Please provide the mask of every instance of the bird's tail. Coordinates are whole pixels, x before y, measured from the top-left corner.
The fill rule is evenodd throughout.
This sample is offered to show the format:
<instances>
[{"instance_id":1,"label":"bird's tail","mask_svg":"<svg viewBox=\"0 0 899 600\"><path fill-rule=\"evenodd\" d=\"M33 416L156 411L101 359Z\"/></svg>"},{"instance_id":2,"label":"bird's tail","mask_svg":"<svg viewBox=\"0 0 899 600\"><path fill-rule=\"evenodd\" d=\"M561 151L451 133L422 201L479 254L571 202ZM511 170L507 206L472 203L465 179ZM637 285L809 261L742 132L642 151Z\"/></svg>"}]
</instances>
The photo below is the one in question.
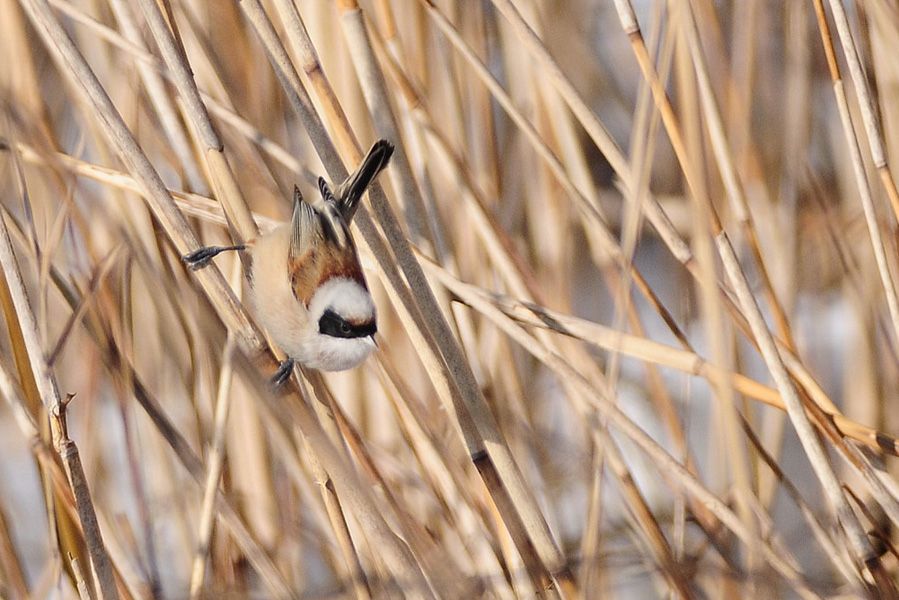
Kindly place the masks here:
<instances>
[{"instance_id":1,"label":"bird's tail","mask_svg":"<svg viewBox=\"0 0 899 600\"><path fill-rule=\"evenodd\" d=\"M336 195L342 215L347 224L351 223L359 201L371 183L387 165L394 151L394 145L383 139L376 142L371 148L356 171L347 178L337 189Z\"/></svg>"}]
</instances>

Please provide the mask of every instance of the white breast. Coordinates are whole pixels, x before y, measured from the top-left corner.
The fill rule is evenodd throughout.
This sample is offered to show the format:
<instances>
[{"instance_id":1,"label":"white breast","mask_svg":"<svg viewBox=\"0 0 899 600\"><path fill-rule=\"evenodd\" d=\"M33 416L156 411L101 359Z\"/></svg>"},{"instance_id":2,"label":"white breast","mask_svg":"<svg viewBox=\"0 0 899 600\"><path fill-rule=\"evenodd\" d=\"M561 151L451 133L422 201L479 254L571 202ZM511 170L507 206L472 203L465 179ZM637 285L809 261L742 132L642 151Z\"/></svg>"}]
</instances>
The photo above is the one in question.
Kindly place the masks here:
<instances>
[{"instance_id":1,"label":"white breast","mask_svg":"<svg viewBox=\"0 0 899 600\"><path fill-rule=\"evenodd\" d=\"M277 228L256 240L251 248L252 264L252 283L250 289L251 308L257 321L266 331L274 342L291 357L303 363L309 363L309 340L317 331L317 324L310 322L306 308L296 299L290 285L287 262L290 231L289 226L285 225Z\"/></svg>"}]
</instances>

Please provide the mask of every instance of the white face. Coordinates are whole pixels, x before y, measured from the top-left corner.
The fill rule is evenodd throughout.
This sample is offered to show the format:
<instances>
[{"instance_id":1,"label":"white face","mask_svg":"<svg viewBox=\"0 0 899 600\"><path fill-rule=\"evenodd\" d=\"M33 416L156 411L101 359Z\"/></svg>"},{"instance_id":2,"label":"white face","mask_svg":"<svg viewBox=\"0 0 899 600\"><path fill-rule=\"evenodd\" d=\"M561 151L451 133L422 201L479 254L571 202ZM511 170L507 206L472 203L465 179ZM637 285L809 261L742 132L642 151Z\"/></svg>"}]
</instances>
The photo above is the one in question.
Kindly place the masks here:
<instances>
[{"instance_id":1,"label":"white face","mask_svg":"<svg viewBox=\"0 0 899 600\"><path fill-rule=\"evenodd\" d=\"M306 341L307 346L302 362L310 367L327 371L335 371L353 368L364 360L375 348L373 337L375 330L375 306L369 293L357 281L341 278L334 278L325 283L313 296L309 305L310 326L316 330Z\"/></svg>"}]
</instances>

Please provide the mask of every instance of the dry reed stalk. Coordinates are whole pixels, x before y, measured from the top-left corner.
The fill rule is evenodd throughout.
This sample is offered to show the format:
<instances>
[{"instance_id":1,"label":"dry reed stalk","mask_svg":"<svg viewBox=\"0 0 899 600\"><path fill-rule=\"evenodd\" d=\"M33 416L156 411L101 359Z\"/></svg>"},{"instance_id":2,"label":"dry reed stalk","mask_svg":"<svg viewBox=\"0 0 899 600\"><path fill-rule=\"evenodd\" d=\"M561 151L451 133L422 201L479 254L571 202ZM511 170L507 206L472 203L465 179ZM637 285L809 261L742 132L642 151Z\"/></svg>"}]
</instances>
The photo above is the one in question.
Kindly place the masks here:
<instances>
[{"instance_id":1,"label":"dry reed stalk","mask_svg":"<svg viewBox=\"0 0 899 600\"><path fill-rule=\"evenodd\" d=\"M869 235L887 301L894 335L899 340L899 293L888 263L887 248L882 235L860 149L860 144L851 117L848 99L839 67L835 57L833 46L822 3L815 1L815 10L818 17L819 29L824 46L838 110L856 179L860 199L864 212ZM878 171L884 168L886 175L885 181L892 183L886 160L866 86L862 83L858 60L842 8L831 3L836 23L857 92L864 126L867 132L873 160ZM894 212L899 207L899 203L893 203ZM891 200L896 196L891 194Z\"/></svg>"},{"instance_id":2,"label":"dry reed stalk","mask_svg":"<svg viewBox=\"0 0 899 600\"><path fill-rule=\"evenodd\" d=\"M64 465L69 484L73 491L80 521L83 529L98 587L97 597L105 600L119 598L113 568L103 542L78 450L74 442L69 438L66 420L66 409L73 396L69 396L55 406L51 419L56 421L55 429L58 433L57 450ZM86 579L83 585L90 591Z\"/></svg>"},{"instance_id":3,"label":"dry reed stalk","mask_svg":"<svg viewBox=\"0 0 899 600\"><path fill-rule=\"evenodd\" d=\"M710 448L710 461L726 467L734 483L733 493L737 512L747 528L756 534L760 529L752 510L755 482L751 477L751 458L748 447L740 437L740 425L735 388L728 373L733 372L735 359L733 333L726 323L722 299L717 288L717 267L713 241L704 225L712 220L710 197L704 180L697 181L700 188L689 194L698 218L694 224L693 247L700 275L697 284L703 322L709 334L711 360L724 370L710 381L718 401L716 405L716 422L722 433L722 448ZM733 168L728 149L722 144L723 124L710 95L703 65L692 67L699 58L695 52L695 33L691 28L692 18L688 10L680 9L674 17L676 23L681 24L680 32L687 37L687 47L680 46L677 63L678 73L685 84L678 86L685 115L683 127L691 164L703 163L702 121L707 124L716 160L721 164L722 179L735 208L735 216L747 231L749 240L755 240L749 213ZM760 562L758 546L748 545L742 566L748 573L757 573ZM739 593L752 596L758 594L758 577L751 576L741 590L733 589L725 593ZM775 300L775 314L780 315L779 322L785 323L786 319ZM697 71L698 89L691 85L693 68ZM725 455L717 461L713 454L722 451Z\"/></svg>"},{"instance_id":4,"label":"dry reed stalk","mask_svg":"<svg viewBox=\"0 0 899 600\"><path fill-rule=\"evenodd\" d=\"M213 437L210 444L208 464L197 536L197 548L192 567L190 583L190 593L191 599L199 598L205 575L205 571L214 521L214 503L225 460L225 430L231 405L230 395L232 376L232 364L235 343L233 337L229 335L226 342L222 357L222 368L220 372L216 397Z\"/></svg>"},{"instance_id":5,"label":"dry reed stalk","mask_svg":"<svg viewBox=\"0 0 899 600\"><path fill-rule=\"evenodd\" d=\"M83 58L48 10L45 3L36 2L27 4L29 16L39 23L41 30L46 33L51 47L57 49L59 58L74 74L98 109L102 112L111 139L116 143L125 160L138 176L139 184L148 198L152 198L157 214L167 226L167 230L178 244L182 244L185 251L197 243L183 218L174 209L162 183L152 166L140 150ZM213 275L204 275L200 277L220 291L219 300L222 315L234 325L236 331L240 331L244 344L256 339L253 331L242 312L235 310L233 294L219 274L217 278ZM209 273L219 273L215 269Z\"/></svg>"},{"instance_id":6,"label":"dry reed stalk","mask_svg":"<svg viewBox=\"0 0 899 600\"><path fill-rule=\"evenodd\" d=\"M434 588L448 595L463 597L477 592L470 587L458 565L458 560L445 549L435 545L424 526L416 522L402 506L393 492L386 478L380 470L368 450L362 437L352 424L333 396L327 395L327 400L337 427L358 462L385 499L402 535L430 575Z\"/></svg>"},{"instance_id":7,"label":"dry reed stalk","mask_svg":"<svg viewBox=\"0 0 899 600\"><path fill-rule=\"evenodd\" d=\"M641 521L647 525L642 531L647 533L650 546L657 547L658 556L665 557L668 553L664 539L653 519L647 519L648 515L639 493L633 484L624 464L621 460L617 460L615 471L635 507L644 507L635 514L641 515ZM491 256L500 258L498 264L504 264L503 273L507 275L507 280L510 285L526 298L531 297L517 271L522 261L505 258L511 246L495 244L495 240L502 239L502 234L493 223L485 230L482 226L480 231L485 232L482 239L486 246L494 249ZM403 79L403 75L394 70L394 75L398 78L406 91L406 95L411 97L410 103L414 105L422 104L408 82ZM476 200L474 205L478 209L473 213L477 218L476 223L483 224L492 220L486 214L482 203ZM686 594L686 587L676 574L675 577L676 585ZM438 21L444 24L443 29L450 31L453 38L457 40L450 26L438 16ZM504 105L514 114L518 114L507 100ZM450 164L461 165L459 157L453 157ZM552 340L541 336L542 341L552 346ZM493 87L494 93L503 94L494 82ZM442 151L449 153L448 144L443 142ZM672 561L668 558L662 560L663 565L670 565ZM466 188L473 192L474 185L469 181ZM425 125L433 132L433 123L428 121ZM477 62L471 54L467 54L470 61ZM435 132L436 140L442 142L442 138ZM556 164L554 158L550 153L551 164ZM522 119L518 119L519 125L526 122ZM538 147L543 148L542 144L538 141ZM532 134L532 139L536 139L536 134ZM457 167L462 172L465 167ZM488 77L488 84L493 80ZM557 166L556 173L561 172ZM460 44L465 52L464 44ZM562 175L563 180L568 180Z\"/></svg>"},{"instance_id":8,"label":"dry reed stalk","mask_svg":"<svg viewBox=\"0 0 899 600\"><path fill-rule=\"evenodd\" d=\"M28 441L31 450L41 467L46 470L47 479L55 492L61 513L75 519L79 535L83 536L85 532L80 528L79 511L90 510L85 504L89 498L76 449L70 445L67 451L68 461L60 460L60 453L42 439L37 425L29 413L20 390L5 369L0 368L0 392L5 398L12 411L17 425L24 438ZM83 577L84 572L77 568L78 558L70 554L66 557L72 567L76 585L81 595L82 590L91 598L95 598L93 571L89 571L87 578ZM118 591L127 599L136 597L122 579L118 569L114 563L110 565L112 577L119 586ZM74 469L73 474L82 490L82 507L76 507L76 498L67 469ZM98 535L95 514L93 521L94 535ZM37 586L32 592L36 593L40 591ZM94 548L99 552L107 550Z\"/></svg>"},{"instance_id":9,"label":"dry reed stalk","mask_svg":"<svg viewBox=\"0 0 899 600\"><path fill-rule=\"evenodd\" d=\"M787 407L787 411L824 490L831 508L843 527L856 561L870 569L878 586L888 580L882 573L882 565L874 553L855 515L849 507L822 447L814 432L772 336L763 318L756 300L753 296L730 241L710 205L712 233L725 270L748 320L756 341ZM695 172L685 153L677 119L647 55L641 32L632 8L627 0L622 0L616 4L623 30L629 37L640 67L653 89L655 98L679 161L682 165L688 186L696 194Z\"/></svg>"},{"instance_id":10,"label":"dry reed stalk","mask_svg":"<svg viewBox=\"0 0 899 600\"><path fill-rule=\"evenodd\" d=\"M698 359L693 356L688 355L683 362L681 368L690 371L701 371L703 363L701 361L697 363ZM861 437L873 445L883 444L883 437L869 430ZM553 321L562 319L564 323L565 316L553 315L552 317ZM767 393L761 394L761 398L770 397L777 397ZM606 334L610 337L614 337L619 334ZM843 426L844 432L848 431L848 427ZM663 364L667 363L664 361L659 361Z\"/></svg>"},{"instance_id":11,"label":"dry reed stalk","mask_svg":"<svg viewBox=\"0 0 899 600\"><path fill-rule=\"evenodd\" d=\"M427 323L436 329L435 339L455 379L454 386L458 386L467 409L471 411L475 427L484 428L484 453L477 449L481 444L472 439L467 443L476 443L475 449L471 453L479 469L488 469L484 476L498 495L502 496L506 493L498 487L500 480L490 473L495 462L502 476L502 482L511 488L509 498L516 506L515 511L523 511L521 518L529 536L538 536L537 550L550 566L550 572L557 576L564 587L572 585L571 578L545 524L524 485L520 474L505 445L496 442L501 439L466 362L460 352L428 286L388 205L375 184L372 190L372 201L381 224L404 273L418 293L419 308L428 314ZM272 39L268 20L255 3L247 2L244 6L254 18L272 56L287 58L279 42ZM367 215L363 206L357 219L365 242L370 245L373 232L368 230ZM281 77L286 88L296 84L294 69L279 63L279 73L291 73L291 77ZM358 13L353 14L353 4L343 7L349 13L350 23L358 22L355 37L363 36ZM345 149L356 163L362 156L357 144ZM357 49L355 56L372 56L370 47L364 46ZM305 97L298 87L291 87L291 97ZM330 167L334 179L339 180L345 172L341 166L336 166L338 178ZM339 117L342 112L334 111L327 116ZM520 538L521 549L528 544ZM346 123L337 122L337 126L346 127ZM501 514L508 515L509 511L501 510Z\"/></svg>"},{"instance_id":12,"label":"dry reed stalk","mask_svg":"<svg viewBox=\"0 0 899 600\"><path fill-rule=\"evenodd\" d=\"M831 0L830 4L834 20L858 99L858 103L862 114L862 122L868 142L872 162L877 170L895 216L899 220L899 192L890 169L878 116L878 112L874 104L844 8L842 4ZM836 81L840 79L838 70L834 70L835 63L829 61L834 54L832 42L828 27L823 19L823 4L816 2L815 7L823 42L828 48L829 65L836 89ZM839 93L834 89L838 96L842 94L842 89Z\"/></svg>"},{"instance_id":13,"label":"dry reed stalk","mask_svg":"<svg viewBox=\"0 0 899 600\"><path fill-rule=\"evenodd\" d=\"M125 379L134 397L141 405L188 472L199 482L205 480L201 461L194 453L189 444L166 416L158 401L152 397L128 358L122 355L120 350L112 341L110 332L105 330L95 320L86 320L87 328L104 355L105 363L113 376L121 377ZM289 595L285 586L271 563L263 553L238 517L236 512L226 499L220 498L216 501L219 514L264 580L271 588L272 592L279 597ZM50 277L73 311L83 303L76 290L71 287L55 270L51 270Z\"/></svg>"},{"instance_id":14,"label":"dry reed stalk","mask_svg":"<svg viewBox=\"0 0 899 600\"><path fill-rule=\"evenodd\" d=\"M256 236L256 228L244 199L238 187L224 153L224 146L213 126L195 83L178 33L169 29L175 25L170 17L168 23L160 10L159 5L151 0L138 0L140 6L162 56L173 75L174 83L184 107L185 115L192 123L197 142L204 156L215 195L222 206L229 221L231 234L237 245Z\"/></svg>"},{"instance_id":15,"label":"dry reed stalk","mask_svg":"<svg viewBox=\"0 0 899 600\"><path fill-rule=\"evenodd\" d=\"M334 482L316 458L308 441L304 439L304 446L310 454L308 461L314 478L319 486L329 522L334 533L346 568L347 576L352 583L357 598L370 598L372 593L357 550L351 537L340 499L335 489ZM313 407L325 431L334 445L346 456L344 439L339 434L330 405L330 396L325 384L317 373L304 371L304 378L315 390L314 395L304 394L315 399Z\"/></svg>"},{"instance_id":16,"label":"dry reed stalk","mask_svg":"<svg viewBox=\"0 0 899 600\"><path fill-rule=\"evenodd\" d=\"M341 507L333 482L315 458L314 453L310 452L309 462L313 475L321 490L329 523L337 539L338 546L344 562L347 575L352 584L355 597L359 599L370 598L372 594L368 579L363 568L346 523L346 518ZM311 450L307 442L306 449Z\"/></svg>"},{"instance_id":17,"label":"dry reed stalk","mask_svg":"<svg viewBox=\"0 0 899 600\"><path fill-rule=\"evenodd\" d=\"M121 369L130 381L132 394L158 429L160 434L170 446L184 467L199 484L206 482L206 477L201 460L165 414L157 400L152 397L131 364L118 353L116 346L112 344L107 332L92 332L104 353L107 366L111 370ZM219 497L216 500L216 510L239 546L245 552L248 559L260 575L272 594L278 597L286 597L290 595L288 588L282 578L253 537L233 507L226 499Z\"/></svg>"},{"instance_id":18,"label":"dry reed stalk","mask_svg":"<svg viewBox=\"0 0 899 600\"><path fill-rule=\"evenodd\" d=\"M511 2L501 0L498 5L530 52L536 57L545 71L552 74L552 80L559 92L564 96L582 125L622 179L626 197L633 193L627 189L627 183L633 179L622 158L620 151L614 143L609 143L600 122L587 107L533 32L523 20ZM651 195L647 194L648 198L644 209L648 218L675 257L693 276L702 281L697 269L694 255ZM812 392L816 401L825 402L824 406L833 407L825 395L816 393L817 386L807 375L803 366L789 355L789 348L781 347L793 375L803 381L803 385ZM655 300L653 291L639 277L635 280L640 289L651 301L684 345L688 346L685 338L678 331L672 319L665 315L660 303ZM748 325L727 296L727 303L740 327L748 332ZM648 82L656 97L662 93L657 76ZM648 59L644 44L639 44L641 64L647 64ZM670 121L674 114L669 107L660 111ZM691 180L697 185L695 174Z\"/></svg>"},{"instance_id":19,"label":"dry reed stalk","mask_svg":"<svg viewBox=\"0 0 899 600\"><path fill-rule=\"evenodd\" d=\"M453 472L452 466L447 463L447 457L442 454L435 439L437 434L427 429L428 418L406 383L401 378L395 367L382 358L380 365L383 374L382 378L388 382L389 398L400 419L400 423L414 448L417 460L421 463L423 475L431 481L431 485L454 515L466 543L475 547L470 550L476 561L475 566L489 582L489 586L498 597L507 598L511 596L511 589L493 576L501 570L501 566L485 534L483 520L471 509L472 495Z\"/></svg>"},{"instance_id":20,"label":"dry reed stalk","mask_svg":"<svg viewBox=\"0 0 899 600\"><path fill-rule=\"evenodd\" d=\"M83 576L77 559L70 556L70 559L72 568L75 573L76 583L79 596L82 600L90 600L91 595Z\"/></svg>"},{"instance_id":21,"label":"dry reed stalk","mask_svg":"<svg viewBox=\"0 0 899 600\"><path fill-rule=\"evenodd\" d=\"M800 492L784 474L771 455L765 450L760 441L744 418L741 422L745 433L762 460L776 478L793 501L799 508L803 518L809 525L813 535L834 565L842 574L847 581L857 580L857 574L853 569L851 562L845 552L839 550L831 536L816 516Z\"/></svg>"},{"instance_id":22,"label":"dry reed stalk","mask_svg":"<svg viewBox=\"0 0 899 600\"><path fill-rule=\"evenodd\" d=\"M525 302L493 298L496 303L514 318L542 327L549 327L615 352L622 352L662 366L669 366L685 372L709 378L717 377L720 369L691 351L658 344L640 336L634 337L594 323L584 321ZM899 442L892 436L857 423L845 417L823 395L815 398L817 402L826 406L825 410L843 434L876 449L899 455ZM132 178L117 171L77 160L59 153L55 158L61 161L63 166L78 174L129 190L137 191L137 185ZM225 225L226 221L220 208L212 199L178 190L169 190L183 211L212 223ZM736 373L733 380L740 391L771 406L784 409L776 391ZM24 159L39 164L47 163L33 149L21 144L16 144ZM786 356L791 368L797 373L805 387L817 387L802 375L802 366L795 363L795 359ZM253 216L266 230L274 227L277 223L260 215ZM113 255L109 255L101 274L111 267ZM502 237L502 231L492 225L488 231ZM77 311L84 312L88 304L81 302ZM577 333L582 327L586 327L586 333ZM504 253L497 251L494 255L502 257ZM554 327L552 323L559 323L562 328Z\"/></svg>"},{"instance_id":23,"label":"dry reed stalk","mask_svg":"<svg viewBox=\"0 0 899 600\"><path fill-rule=\"evenodd\" d=\"M463 300L471 294L475 294L494 304L510 317L520 322L553 330L585 341L608 350L636 357L654 364L671 367L686 373L712 379L727 375L726 371L695 353L660 344L647 339L625 333L533 304L487 294L480 290L457 280L454 284L453 291L459 295L459 290L465 290L467 294L460 296ZM899 442L893 437L852 421L838 413L826 413L842 434L866 445L873 450L881 450L899 456ZM739 374L731 374L732 382L739 392L780 410L786 409L776 390Z\"/></svg>"},{"instance_id":24,"label":"dry reed stalk","mask_svg":"<svg viewBox=\"0 0 899 600\"><path fill-rule=\"evenodd\" d=\"M436 338L443 340L443 355L455 373L456 381L484 441L484 447L497 469L522 520L528 535L541 559L568 595L576 593L572 577L536 503L528 492L518 467L504 443L494 444L489 443L502 439L484 403L483 396L473 389L474 377L458 350L455 342L437 307L429 286L412 268L413 276L410 281L421 297L421 292L428 291L426 310L438 320L429 322L443 327L431 329ZM397 129L389 104L382 74L374 61L374 52L360 11L354 2L344 2L342 20L360 79L375 120L385 135L397 137ZM401 160L400 173L403 179L412 183L412 175L406 162ZM413 184L402 188L405 193L412 193L417 197L417 190ZM415 286L415 280L422 282ZM519 538L516 543L523 543Z\"/></svg>"},{"instance_id":25,"label":"dry reed stalk","mask_svg":"<svg viewBox=\"0 0 899 600\"><path fill-rule=\"evenodd\" d=\"M182 253L197 245L180 214L171 212L174 208L154 171L138 148L132 145L134 141L121 121L116 120L116 112L91 72L78 53L51 15L39 12L41 5L29 4L36 11L31 15L47 28L53 42L65 49L61 54L64 60L81 78L97 107L102 107L109 119L106 123L115 133L114 140L122 144L119 148L133 168L140 174L142 187L146 186L145 193L159 203L153 206L169 233L177 243L184 245ZM232 211L231 218L244 239L250 238L255 230L247 231L253 220L242 209L242 204L221 152L220 146L208 122L187 70L182 65L181 58L172 46L155 7L145 6L149 18L155 22L157 41L168 48L165 54L171 68L175 69L184 93L188 95L193 105L194 116L205 133L206 157L210 162L210 169L217 174L223 195L222 201L227 201L225 212ZM201 273L200 280L210 281L217 291L212 293L220 315L227 316L233 330L239 332L242 347L257 350L260 346L256 333L246 321L244 313L235 306L233 295L219 275L215 278ZM393 550L386 555L400 572L414 573L416 569L409 564L410 558L403 547L390 541L394 537L385 529L381 529L387 547ZM304 432L315 426L306 413L300 412L305 422ZM375 511L369 508L366 512L373 518L370 524L377 524L379 519ZM350 494L356 502L365 502L364 495ZM316 435L314 440L322 444L326 440ZM217 269L209 269L209 273L218 273ZM410 581L415 579L415 575L408 575Z\"/></svg>"},{"instance_id":26,"label":"dry reed stalk","mask_svg":"<svg viewBox=\"0 0 899 600\"><path fill-rule=\"evenodd\" d=\"M646 525L641 530L647 537L648 543L656 549L656 554L662 566L673 578L675 585L684 596L689 595L687 587L673 566L665 540L655 521L651 518L641 494L634 484L625 464L620 458L617 450L613 446L604 450L609 452L615 465L612 471L624 489L624 493L630 500L629 504L634 507L638 522ZM501 237L495 223L491 222L482 205L475 199L473 206L478 208L472 213L480 227L481 239L488 249L488 255L495 261L511 288L517 290L525 298L532 299L531 292L526 283L527 275L519 272L520 261L508 255L509 245L496 244L496 239ZM544 344L553 350L583 365L589 365L592 361L584 354L575 353L557 348L554 340L544 335L538 330L536 334ZM602 437L596 437L595 443L600 450L606 445ZM592 372L592 378L600 378L599 372ZM576 392L569 391L569 395Z\"/></svg>"},{"instance_id":27,"label":"dry reed stalk","mask_svg":"<svg viewBox=\"0 0 899 600\"><path fill-rule=\"evenodd\" d=\"M15 317L21 328L22 339L29 358L29 362L46 414L50 415L54 444L65 466L71 488L75 496L79 520L84 533L91 564L96 575L100 597L111 599L118 598L113 570L97 524L96 515L75 445L68 437L65 425L64 402L60 397L54 376L42 350L37 327L5 221L0 215L0 264L3 270L5 286L8 290L15 308Z\"/></svg>"},{"instance_id":28,"label":"dry reed stalk","mask_svg":"<svg viewBox=\"0 0 899 600\"><path fill-rule=\"evenodd\" d=\"M595 204L587 200L571 183L558 160L545 145L536 131L514 107L506 94L480 61L459 37L455 29L433 6L428 4L429 11L441 28L474 67L483 80L520 127L527 133L529 138L551 167L554 173L565 186L567 191L580 201L578 206L582 208L591 224L598 224L603 234L601 243L607 248L614 248L613 252L617 255L621 250L616 248L601 216L595 212ZM614 472L618 476L642 521L649 544L656 549L656 554L660 559L667 573L672 574L675 582L681 593L687 595L687 587L671 565L673 561L668 557L669 551L656 523L649 516L642 501L639 500L640 494L633 485L622 460L616 460ZM624 267L626 272L633 270L633 265ZM611 450L614 456L617 451Z\"/></svg>"},{"instance_id":29,"label":"dry reed stalk","mask_svg":"<svg viewBox=\"0 0 899 600\"><path fill-rule=\"evenodd\" d=\"M626 261L625 255L609 231L604 219L593 202L589 201L570 181L558 161L523 115L514 106L509 97L490 74L486 68L470 51L465 43L460 40L455 30L432 5L428 5L430 13L467 59L503 107L527 136L541 155L548 163L568 192L575 198L585 217L588 234L598 232L598 243L606 251L611 253L623 266L625 272L634 277L639 289L653 305L685 346L690 346L668 312L660 302L639 271ZM687 250L688 258L682 259L687 266L693 263L692 253ZM660 218L660 213L653 211L648 211ZM597 257L597 262L601 263L602 259Z\"/></svg>"},{"instance_id":30,"label":"dry reed stalk","mask_svg":"<svg viewBox=\"0 0 899 600\"><path fill-rule=\"evenodd\" d=\"M178 122L179 114L171 99L167 94L160 74L146 62L140 62L138 66L141 79L159 118L167 139L171 143L191 189L205 194L206 184L193 157L190 142ZM140 31L131 12L131 7L120 0L112 0L110 6L127 39L137 47L145 50Z\"/></svg>"},{"instance_id":31,"label":"dry reed stalk","mask_svg":"<svg viewBox=\"0 0 899 600\"><path fill-rule=\"evenodd\" d=\"M12 599L23 599L28 597L28 589L16 549L10 534L7 517L4 511L0 511L0 565L2 563L3 579L0 583Z\"/></svg>"},{"instance_id":32,"label":"dry reed stalk","mask_svg":"<svg viewBox=\"0 0 899 600\"><path fill-rule=\"evenodd\" d=\"M832 406L833 405L829 405L828 408L835 410ZM498 232L494 232L496 231L493 232L498 234ZM826 397L824 399L826 402ZM410 92L413 93L414 95L414 92ZM488 237L487 239L489 239ZM408 90L408 87L407 88Z\"/></svg>"},{"instance_id":33,"label":"dry reed stalk","mask_svg":"<svg viewBox=\"0 0 899 600\"><path fill-rule=\"evenodd\" d=\"M818 597L802 581L797 572L774 550L760 539L750 540L752 532L744 527L734 513L707 490L681 465L626 416L606 395L607 390L596 390L583 377L557 356L553 354L489 303L470 297L473 306L514 339L525 349L553 369L558 370L587 397L592 398L592 404L612 426L626 435L652 457L660 468L664 468L683 490L695 496L702 502L735 534L746 543L759 544L770 566L798 587L796 591L806 597ZM445 285L452 286L452 278L439 270L432 270Z\"/></svg>"},{"instance_id":34,"label":"dry reed stalk","mask_svg":"<svg viewBox=\"0 0 899 600\"><path fill-rule=\"evenodd\" d=\"M594 442L601 453L607 452L613 466L612 470L623 489L623 494L627 497L640 531L645 536L650 547L654 550L656 559L667 575L671 577L673 586L684 596L690 596L689 587L682 578L670 555L666 540L648 510L644 499L634 484L625 464L614 444L607 445L601 437L596 437ZM532 299L532 291L527 284L528 276L520 272L523 261L509 256L511 246L497 244L493 241L502 238L499 228L493 223L479 200L475 199L477 222L489 225L480 229L482 233L481 238L491 257L498 265L502 265L501 271L512 289L516 290L527 299ZM556 347L554 340L538 331L537 334L541 341L554 351L569 355L569 360L574 360L582 365L588 365L592 362L586 355L575 357ZM460 165L461 161L454 156L451 164ZM474 185L469 181L466 187L473 191ZM569 390L568 395L576 394L575 390ZM592 373L593 378L600 377L598 373ZM442 151L450 152L445 144ZM428 123L428 127L434 127L433 123ZM450 28L444 21L445 29ZM592 378L591 383L597 385Z\"/></svg>"},{"instance_id":35,"label":"dry reed stalk","mask_svg":"<svg viewBox=\"0 0 899 600\"><path fill-rule=\"evenodd\" d=\"M700 41L694 17L689 10L682 10L678 23L682 25L689 49L689 53L698 86L703 114L708 119L704 122L708 128L712 148L733 213L734 217L740 226L746 243L751 251L762 285L767 303L773 313L773 319L779 335L787 349L795 351L795 342L783 304L774 290L770 275L759 244L759 237L752 214L749 208L744 187L737 175L736 160L728 146L723 119L716 103L710 80L709 70L700 46ZM734 146L740 147L739 142L733 142Z\"/></svg>"},{"instance_id":36,"label":"dry reed stalk","mask_svg":"<svg viewBox=\"0 0 899 600\"><path fill-rule=\"evenodd\" d=\"M174 207L159 176L140 148L93 72L77 48L50 11L48 4L41 0L26 0L23 4L29 16L44 38L48 47L59 61L65 73L69 74L80 87L101 117L105 133L135 177L149 203L179 251L185 253L198 246L196 238L183 217ZM217 269L209 269L198 276L203 285L212 290L211 295L219 305L218 312L233 330L240 332L243 344L249 347L259 346L258 338L243 312L239 310L233 294Z\"/></svg>"}]
</instances>

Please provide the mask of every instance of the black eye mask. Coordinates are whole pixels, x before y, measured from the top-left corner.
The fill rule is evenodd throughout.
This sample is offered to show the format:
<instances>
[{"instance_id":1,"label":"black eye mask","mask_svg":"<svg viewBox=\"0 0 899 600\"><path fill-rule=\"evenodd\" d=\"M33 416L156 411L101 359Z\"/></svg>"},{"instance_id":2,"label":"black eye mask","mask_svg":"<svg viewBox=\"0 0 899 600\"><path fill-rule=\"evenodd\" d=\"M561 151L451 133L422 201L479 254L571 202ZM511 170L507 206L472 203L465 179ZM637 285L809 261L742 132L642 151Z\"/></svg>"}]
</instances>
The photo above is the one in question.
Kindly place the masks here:
<instances>
[{"instance_id":1,"label":"black eye mask","mask_svg":"<svg viewBox=\"0 0 899 600\"><path fill-rule=\"evenodd\" d=\"M350 323L341 317L331 309L327 309L319 320L319 333L338 338L360 338L374 335L378 329L374 321L359 325L355 325Z\"/></svg>"}]
</instances>

